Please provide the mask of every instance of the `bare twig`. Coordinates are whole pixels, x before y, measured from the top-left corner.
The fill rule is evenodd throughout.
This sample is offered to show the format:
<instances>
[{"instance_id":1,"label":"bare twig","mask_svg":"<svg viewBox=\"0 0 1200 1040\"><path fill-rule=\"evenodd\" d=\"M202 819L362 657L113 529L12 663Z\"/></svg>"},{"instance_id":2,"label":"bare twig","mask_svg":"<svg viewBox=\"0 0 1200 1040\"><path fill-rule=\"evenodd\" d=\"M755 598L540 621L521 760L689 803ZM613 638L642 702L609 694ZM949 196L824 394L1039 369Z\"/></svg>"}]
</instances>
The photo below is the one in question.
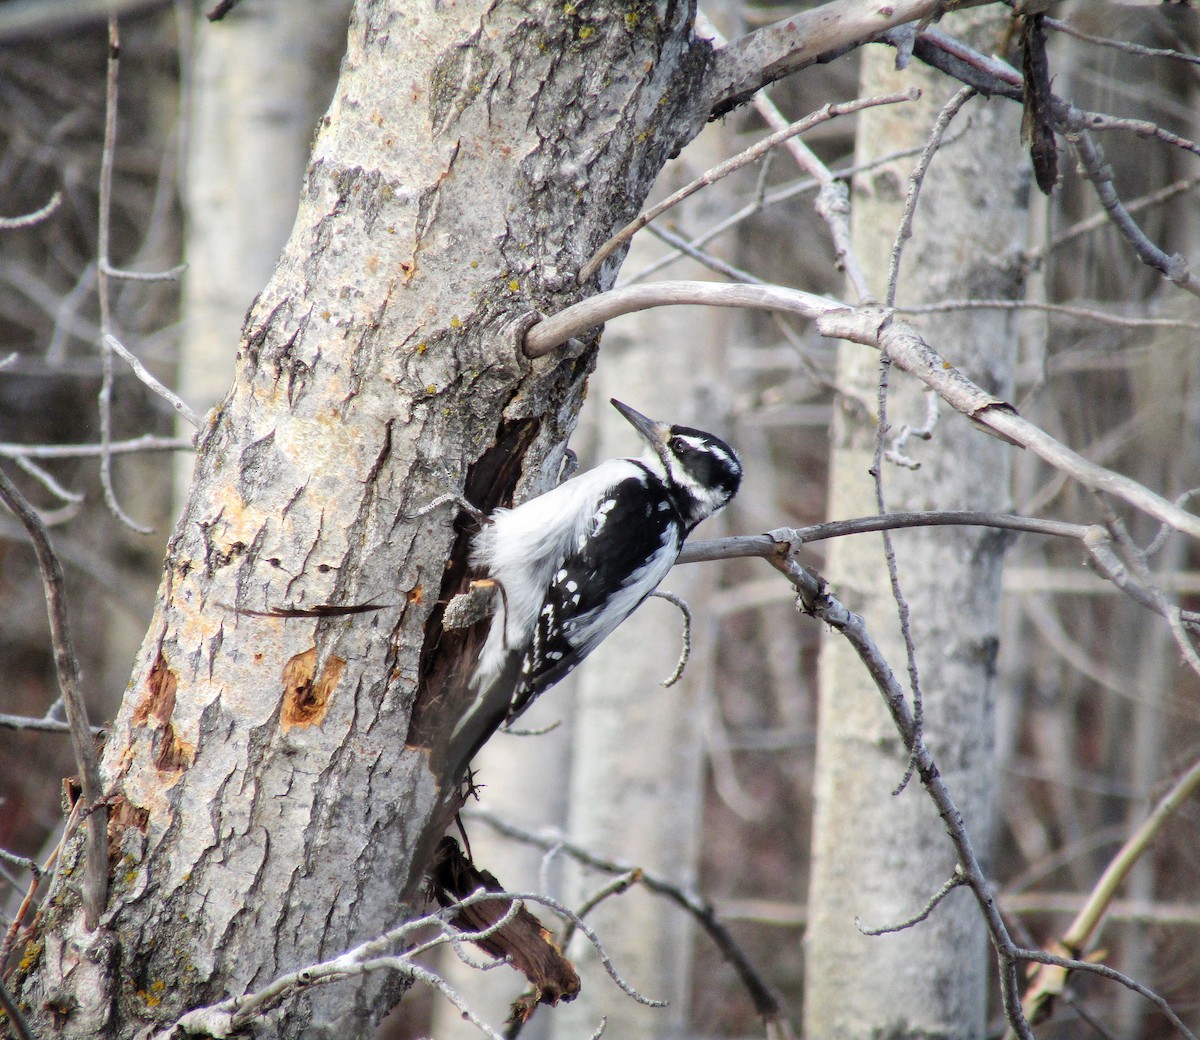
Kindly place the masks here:
<instances>
[{"instance_id":1,"label":"bare twig","mask_svg":"<svg viewBox=\"0 0 1200 1040\"><path fill-rule=\"evenodd\" d=\"M689 241L691 247L699 249L720 235L769 207L791 199L806 192L822 188L824 184L814 176L782 187L769 193L760 201L756 199L705 230ZM835 182L843 182L858 173L868 171L902 158L918 154L922 147L914 147L899 150L878 156L870 161L837 168L829 172ZM662 257L645 266L624 281L624 286L643 280L679 259L679 253ZM947 135L944 143L948 144L962 135ZM859 302L869 302L866 297Z\"/></svg>"},{"instance_id":2,"label":"bare twig","mask_svg":"<svg viewBox=\"0 0 1200 1040\"><path fill-rule=\"evenodd\" d=\"M583 267L578 276L579 284L585 284L593 277L605 260L633 236L639 230L663 213L696 192L760 158L765 153L794 136L831 119L870 107L914 100L916 95L910 92L904 92L859 99L839 104L827 104L819 110L762 140L755 145L713 167L698 178L642 213L606 242Z\"/></svg>"},{"instance_id":3,"label":"bare twig","mask_svg":"<svg viewBox=\"0 0 1200 1040\"><path fill-rule=\"evenodd\" d=\"M826 222L835 250L835 261L838 269L844 272L859 302L875 301L852 247L849 222L849 193L845 183L836 179L825 164L799 138L790 138L785 146L800 168L811 175L820 187L815 211ZM777 131L783 131L789 123L764 90L754 94L752 104L768 126ZM711 37L714 43L722 46L727 42L707 17L700 13L697 17L697 27ZM756 197L756 211L763 206L765 192Z\"/></svg>"},{"instance_id":4,"label":"bare twig","mask_svg":"<svg viewBox=\"0 0 1200 1040\"><path fill-rule=\"evenodd\" d=\"M861 618L847 609L829 593L822 578L798 563L794 547L782 548L782 552L767 558L792 584L805 611L822 620L847 639L875 682L899 732L915 761L917 775L936 806L957 853L958 868L975 897L998 957L1002 1000L1006 1017L1022 1040L1034 1040L1021 1008L1016 972L1016 947L998 910L991 889L968 834L964 820L916 724L901 687Z\"/></svg>"},{"instance_id":5,"label":"bare twig","mask_svg":"<svg viewBox=\"0 0 1200 1040\"><path fill-rule=\"evenodd\" d=\"M664 687L668 688L676 684L682 676L690 655L692 618L690 610L685 600L675 594L659 589L650 594L671 603L679 609L683 618L683 629L681 637L681 652L676 666L672 673L659 684Z\"/></svg>"},{"instance_id":6,"label":"bare twig","mask_svg":"<svg viewBox=\"0 0 1200 1040\"><path fill-rule=\"evenodd\" d=\"M58 459L101 456L107 450L103 444L76 444L28 445L6 442L0 444L0 456L16 460L23 458ZM152 435L145 435L130 440L109 442L107 452L112 455L162 451L186 451L195 449L190 439L161 437Z\"/></svg>"},{"instance_id":7,"label":"bare twig","mask_svg":"<svg viewBox=\"0 0 1200 1040\"><path fill-rule=\"evenodd\" d=\"M105 333L102 338L107 346L129 364L138 379L157 395L165 400L189 423L197 429L201 428L203 422L190 407L182 399L153 376L136 356L131 352L111 333Z\"/></svg>"},{"instance_id":8,"label":"bare twig","mask_svg":"<svg viewBox=\"0 0 1200 1040\"><path fill-rule=\"evenodd\" d=\"M152 283L156 282L177 281L188 267L185 263L163 271L155 272L140 272L115 267L107 264L103 269L105 274L114 279L128 281Z\"/></svg>"},{"instance_id":9,"label":"bare twig","mask_svg":"<svg viewBox=\"0 0 1200 1040\"><path fill-rule=\"evenodd\" d=\"M1119 983L1155 1004L1164 1015L1186 1040L1197 1040L1196 1036L1186 1026L1163 997L1154 991L1119 971L1101 963L1064 957L1046 951L1026 949L1015 949L1014 956L1021 961L1030 961L1059 967L1066 970L1089 972Z\"/></svg>"},{"instance_id":10,"label":"bare twig","mask_svg":"<svg viewBox=\"0 0 1200 1040\"><path fill-rule=\"evenodd\" d=\"M897 306L895 312L907 314L924 314L945 313L971 309L1019 311L1027 310L1056 314L1122 328L1176 328L1194 330L1200 329L1200 322L1168 318L1131 317L1079 306L1019 300L963 299L959 300L943 300L932 304Z\"/></svg>"},{"instance_id":11,"label":"bare twig","mask_svg":"<svg viewBox=\"0 0 1200 1040\"><path fill-rule=\"evenodd\" d=\"M113 351L108 339L113 330L108 280L111 267L109 257L112 198L112 181L115 151L120 41L117 16L113 12L108 19L108 51L104 132L99 193L99 211L97 245L97 283L101 320L101 340L102 382L98 397L101 439L100 474L105 500L113 514L131 529L146 535L153 530L137 523L125 513L118 502L112 480L111 454L109 447L112 441L112 396L114 377L112 355Z\"/></svg>"},{"instance_id":12,"label":"bare twig","mask_svg":"<svg viewBox=\"0 0 1200 1040\"><path fill-rule=\"evenodd\" d=\"M882 457L896 465L915 470L920 468L921 463L905 455L908 439L915 438L927 441L931 439L936 428L939 416L938 397L927 388L925 392L926 414L924 425L917 427L905 423Z\"/></svg>"},{"instance_id":13,"label":"bare twig","mask_svg":"<svg viewBox=\"0 0 1200 1040\"><path fill-rule=\"evenodd\" d=\"M975 94L975 90L968 86L959 90L941 109L924 148L910 175L907 197L892 249L887 286L886 305L891 307L895 305L900 266L904 245L911 236L916 205L926 173L934 155L940 146L951 120Z\"/></svg>"},{"instance_id":14,"label":"bare twig","mask_svg":"<svg viewBox=\"0 0 1200 1040\"><path fill-rule=\"evenodd\" d=\"M695 246L682 236L651 223L646 230L661 241L676 250L678 255L687 256L713 271L739 283L760 285L765 284L764 280L746 271L716 257Z\"/></svg>"},{"instance_id":15,"label":"bare twig","mask_svg":"<svg viewBox=\"0 0 1200 1040\"><path fill-rule=\"evenodd\" d=\"M19 468L42 484L53 495L72 505L79 505L85 500L85 496L81 493L71 491L63 486L46 470L35 463L27 456L18 456L13 460Z\"/></svg>"},{"instance_id":16,"label":"bare twig","mask_svg":"<svg viewBox=\"0 0 1200 1040\"><path fill-rule=\"evenodd\" d=\"M1048 104L1056 127L1072 143L1087 178L1091 182L1099 200L1112 222L1130 243L1143 263L1156 269L1178 286L1196 295L1200 295L1200 280L1190 272L1186 259L1180 254L1169 256L1151 241L1133 219L1113 186L1113 173L1087 131L1093 119L1103 122L1109 118L1081 110L1052 94ZM1014 68L997 58L985 56L937 29L928 29L918 35L913 51L921 60L990 96L994 94L1017 100L1022 100L1022 77Z\"/></svg>"},{"instance_id":17,"label":"bare twig","mask_svg":"<svg viewBox=\"0 0 1200 1040\"><path fill-rule=\"evenodd\" d=\"M82 694L80 668L72 642L67 615L62 569L43 525L35 512L8 477L0 470L0 498L25 527L37 558L45 591L56 671L69 726L72 745L87 811L86 867L82 893L86 924L90 930L96 927L106 901L108 878L107 833L107 812L104 805L95 749Z\"/></svg>"},{"instance_id":18,"label":"bare twig","mask_svg":"<svg viewBox=\"0 0 1200 1040\"><path fill-rule=\"evenodd\" d=\"M1047 28L1051 28L1086 42L1138 56L1179 61L1194 64L1200 64L1200 56L1174 50L1148 47L1126 41L1097 36L1085 32L1064 21L1046 16L1043 23Z\"/></svg>"},{"instance_id":19,"label":"bare twig","mask_svg":"<svg viewBox=\"0 0 1200 1040\"><path fill-rule=\"evenodd\" d=\"M55 212L61 203L62 199L62 192L56 190L46 204L35 211L21 215L9 217L0 217L0 230L10 230L30 227L42 222Z\"/></svg>"},{"instance_id":20,"label":"bare twig","mask_svg":"<svg viewBox=\"0 0 1200 1040\"><path fill-rule=\"evenodd\" d=\"M927 171L952 119L975 93L971 87L963 87L941 109L924 148L910 175L907 196L892 248L885 298L889 307L895 303L904 244L910 238L916 206ZM909 607L901 587L894 550L889 530L884 527L882 534L884 553L892 595L896 605L901 636L904 644L913 703L914 724L918 737L923 727L923 700L915 647L911 632ZM878 511L881 516L887 513L883 482L884 443L889 430L887 415L887 401L891 360L884 350L880 360L874 457L871 472L874 484ZM893 794L898 794L906 788L916 767L916 750L919 740L910 743L910 757L903 774Z\"/></svg>"},{"instance_id":21,"label":"bare twig","mask_svg":"<svg viewBox=\"0 0 1200 1040\"><path fill-rule=\"evenodd\" d=\"M50 718L42 718L4 714L0 714L0 728L55 733L69 733L71 730L68 722ZM104 727L94 726L89 729L94 736L98 736L104 732Z\"/></svg>"},{"instance_id":22,"label":"bare twig","mask_svg":"<svg viewBox=\"0 0 1200 1040\"><path fill-rule=\"evenodd\" d=\"M1059 234L1041 249L1029 251L1026 255L1031 264L1037 262L1048 252L1058 249L1080 237L1105 225L1108 221L1108 215L1102 210L1079 221ZM1127 212L1132 215L1165 202L1196 187L1200 182L1200 174L1191 177L1179 179L1164 187L1124 203Z\"/></svg>"},{"instance_id":23,"label":"bare twig","mask_svg":"<svg viewBox=\"0 0 1200 1040\"><path fill-rule=\"evenodd\" d=\"M1112 168L1104 160L1102 152L1085 131L1067 135L1088 178L1093 185L1098 199L1113 223L1132 246L1143 263L1156 269L1175 284L1195 295L1200 295L1200 280L1190 270L1186 258L1181 254L1168 255L1150 240L1123 205L1114 187Z\"/></svg>"},{"instance_id":24,"label":"bare twig","mask_svg":"<svg viewBox=\"0 0 1200 1040\"><path fill-rule=\"evenodd\" d=\"M957 870L945 882L918 913L905 921L875 928L864 926L859 918L855 916L855 926L863 935L874 937L906 930L926 920L945 897L952 891L967 884L965 876Z\"/></svg>"},{"instance_id":25,"label":"bare twig","mask_svg":"<svg viewBox=\"0 0 1200 1040\"><path fill-rule=\"evenodd\" d=\"M707 900L665 878L647 871L640 871L640 883L650 890L670 899L693 916L733 967L754 1003L757 1011L770 1028L782 1026L786 1033L786 1019L780 1000L763 977L757 972L733 937L717 917L714 908ZM479 820L500 834L540 848L554 848L589 867L610 874L621 875L640 869L631 864L606 858L568 839L559 832L547 829L535 832L518 826L484 809L471 808L462 810L465 818Z\"/></svg>"}]
</instances>

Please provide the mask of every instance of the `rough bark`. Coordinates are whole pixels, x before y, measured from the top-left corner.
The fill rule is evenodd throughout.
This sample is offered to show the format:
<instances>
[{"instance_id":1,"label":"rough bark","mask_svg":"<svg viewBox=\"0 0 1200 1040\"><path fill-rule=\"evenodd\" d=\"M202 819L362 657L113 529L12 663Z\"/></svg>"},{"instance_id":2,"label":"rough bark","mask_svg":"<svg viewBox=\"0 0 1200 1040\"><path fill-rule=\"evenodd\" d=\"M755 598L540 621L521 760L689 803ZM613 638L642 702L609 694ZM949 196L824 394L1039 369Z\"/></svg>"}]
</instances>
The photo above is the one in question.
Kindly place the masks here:
<instances>
[{"instance_id":1,"label":"rough bark","mask_svg":"<svg viewBox=\"0 0 1200 1040\"><path fill-rule=\"evenodd\" d=\"M936 813L914 780L899 798L890 794L904 773L907 754L859 662L839 636L826 636L821 661L813 872L809 900L805 1008L805 1034L822 1038L984 1036L988 976L984 930L974 903L964 894L952 894L923 924L897 934L869 938L857 932L856 916L867 926L895 925L917 913L954 870L954 855ZM925 705L927 738L984 857L990 835L994 659L997 646L1001 536L992 530L935 530L894 534L900 581L909 603ZM945 298L1013 296L1018 287L1011 265L1020 244L1022 163L1016 113L976 100L970 144L951 145L934 157L903 266L899 303L917 303ZM884 482L889 509L1003 509L1007 503L1010 448L951 416L938 423L930 446L910 440L908 451L922 466L914 472L884 462ZM953 87L917 67L897 76L889 54L867 54L859 88L865 95L917 82L925 92L921 105L874 110L859 117L859 159L921 142ZM835 542L824 573L845 603L863 614L898 675L905 671L905 653L879 541L864 537ZM873 289L883 298L891 245L906 192L911 159L855 178L854 242ZM969 324L951 316L927 323L929 338L947 346L952 361L1001 399L1008 393L1016 334L1010 317L974 314ZM844 410L835 425L830 481L830 517L865 515L876 510L871 468L875 434L874 415ZM894 437L902 424L924 425L926 394L893 369L887 414ZM877 360L845 346L839 356L838 384L861 401L875 401ZM987 53L997 44L976 35Z\"/></svg>"},{"instance_id":2,"label":"rough bark","mask_svg":"<svg viewBox=\"0 0 1200 1040\"><path fill-rule=\"evenodd\" d=\"M452 696L468 640L440 628L441 603L464 579L467 538L448 509L405 518L446 491L463 490L485 509L544 484L576 415L593 350L526 363L514 347L514 332L529 309L556 310L579 296L572 275L612 228L633 217L660 165L699 126L685 93L709 52L691 38L688 5L629 12L471 2L456 5L360 0L337 93L318 133L293 235L243 329L234 386L202 433L192 493L168 547L159 601L103 760L112 816L112 896L100 929L88 934L69 885L48 909L20 991L43 1035L130 1037L148 1024L171 1022L187 1009L264 984L280 971L331 955L412 914L427 856L456 794L437 753L462 707ZM267 1029L289 1036L357 1036L391 1001L395 987L371 978L312 990L285 1002ZM378 611L327 618L263 616L246 612L370 602Z\"/></svg>"},{"instance_id":3,"label":"rough bark","mask_svg":"<svg viewBox=\"0 0 1200 1040\"><path fill-rule=\"evenodd\" d=\"M313 131L332 94L349 6L348 0L327 0L299 5L283 0L243 0L228 17L213 25L197 13L187 118L187 162L184 190L187 268L183 288L183 327L177 389L201 414L222 399L231 382L239 329L256 292L266 284L295 219ZM191 458L185 468L190 479Z\"/></svg>"}]
</instances>

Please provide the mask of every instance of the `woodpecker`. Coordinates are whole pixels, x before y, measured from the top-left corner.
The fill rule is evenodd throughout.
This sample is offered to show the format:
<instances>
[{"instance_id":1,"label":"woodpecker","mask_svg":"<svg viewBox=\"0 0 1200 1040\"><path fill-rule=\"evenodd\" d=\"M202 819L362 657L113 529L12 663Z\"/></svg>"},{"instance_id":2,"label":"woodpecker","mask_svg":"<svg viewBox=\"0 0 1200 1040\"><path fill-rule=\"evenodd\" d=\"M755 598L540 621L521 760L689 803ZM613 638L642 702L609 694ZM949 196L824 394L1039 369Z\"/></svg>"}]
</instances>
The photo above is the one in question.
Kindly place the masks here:
<instances>
[{"instance_id":1,"label":"woodpecker","mask_svg":"<svg viewBox=\"0 0 1200 1040\"><path fill-rule=\"evenodd\" d=\"M700 522L727 504L739 488L743 468L735 451L721 439L700 430L654 421L614 398L611 403L645 440L648 447L640 457L610 460L513 509L497 509L473 541L472 564L498 585L498 604L470 683L481 692L478 704L505 705L503 719L511 723L545 690L564 678L655 590L676 561L686 537Z\"/></svg>"}]
</instances>

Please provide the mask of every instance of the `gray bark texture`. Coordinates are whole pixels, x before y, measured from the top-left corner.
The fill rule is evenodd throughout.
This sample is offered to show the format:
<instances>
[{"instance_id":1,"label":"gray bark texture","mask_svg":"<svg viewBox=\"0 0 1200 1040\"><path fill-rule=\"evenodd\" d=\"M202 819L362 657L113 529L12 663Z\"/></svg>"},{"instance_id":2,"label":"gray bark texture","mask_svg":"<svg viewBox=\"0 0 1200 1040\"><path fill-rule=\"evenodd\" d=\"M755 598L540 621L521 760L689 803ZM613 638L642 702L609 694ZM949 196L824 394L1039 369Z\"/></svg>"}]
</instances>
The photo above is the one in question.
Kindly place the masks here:
<instances>
[{"instance_id":1,"label":"gray bark texture","mask_svg":"<svg viewBox=\"0 0 1200 1040\"><path fill-rule=\"evenodd\" d=\"M966 892L953 893L922 923L906 931L869 938L855 928L894 925L915 915L951 875L956 861L934 807L914 779L899 797L891 795L905 770L907 753L862 665L839 636L827 633L822 646L813 856L806 949L805 1034L823 1040L984 1036L988 974L985 931L975 903ZM998 641L1002 535L986 529L937 528L894 534L900 582L911 609L911 628L924 695L926 738L986 862L992 808L994 664ZM1019 288L1013 263L1023 239L1022 181L1026 164L1019 152L1018 112L977 98L957 118L974 120L969 143L948 144L934 158L922 191L913 236L905 252L897 302L902 305L965 297L1010 298ZM888 509L1006 509L1012 448L972 428L956 414L942 415L929 446L914 439L905 448L921 469L881 464ZM865 407L843 409L835 424L830 472L830 517L843 518L876 512L872 467L879 360L844 344L839 353L838 386ZM860 89L864 96L917 84L925 92L920 104L870 110L859 117L858 161L924 142L940 108L955 88L918 66L898 75L891 54L865 52ZM906 675L906 658L880 540L866 537L834 541L824 573L847 607L863 614L898 677ZM854 246L874 291L884 297L890 254L914 159L889 163L854 180ZM973 314L969 323L951 315L921 322L931 341L945 345L949 359L998 398L1010 394L1016 324L1005 314ZM927 396L915 381L893 369L888 403L889 447L904 424L925 425ZM1004 24L986 13L972 31L961 19L949 26L989 54Z\"/></svg>"},{"instance_id":2,"label":"gray bark texture","mask_svg":"<svg viewBox=\"0 0 1200 1040\"><path fill-rule=\"evenodd\" d=\"M423 869L458 797L458 783L442 769L441 751L459 713L470 638L440 627L442 603L465 584L469 534L456 526L453 506L407 519L446 491L461 491L485 510L547 485L578 410L596 344L528 363L514 335L531 309L552 313L581 296L573 275L613 229L634 216L663 161L697 131L704 117L686 88L704 70L710 48L692 38L690 5L588 10L517 3L361 0L355 7L338 91L319 128L292 236L242 330L234 385L202 430L192 492L168 547L159 601L104 754L102 775L110 797L112 892L99 930L88 933L70 884L46 907L40 945L29 951L20 994L42 1035L124 1038L343 950L418 912ZM285 1002L262 1027L272 1036L360 1037L395 998L396 984L374 976L311 990ZM323 618L251 614L329 604L379 606L371 612ZM83 868L75 846L66 853L67 871ZM600 274L600 289L611 281L615 260Z\"/></svg>"}]
</instances>

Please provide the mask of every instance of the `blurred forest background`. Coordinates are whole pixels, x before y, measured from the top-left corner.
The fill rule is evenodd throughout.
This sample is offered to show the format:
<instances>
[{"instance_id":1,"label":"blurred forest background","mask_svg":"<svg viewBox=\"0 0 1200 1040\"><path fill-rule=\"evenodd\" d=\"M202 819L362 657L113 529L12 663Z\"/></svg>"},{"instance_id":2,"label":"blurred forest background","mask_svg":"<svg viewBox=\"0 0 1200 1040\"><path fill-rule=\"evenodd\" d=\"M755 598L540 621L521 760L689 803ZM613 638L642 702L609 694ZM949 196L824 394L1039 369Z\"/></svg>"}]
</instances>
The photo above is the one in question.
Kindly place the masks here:
<instances>
[{"instance_id":1,"label":"blurred forest background","mask_svg":"<svg viewBox=\"0 0 1200 1040\"><path fill-rule=\"evenodd\" d=\"M529 718L530 728L561 724L541 737L495 739L479 764L481 803L465 817L475 855L513 891L548 886L575 906L612 878L546 855L558 839L522 842L492 822L540 834L552 827L601 856L667 876L708 899L798 1022L804 987L821 626L795 612L788 588L752 560L679 568L663 586L687 599L693 618L691 658L680 684L660 690L680 651L680 612L656 599ZM97 268L107 43L104 16L35 16L31 4L0 7L0 217L33 213L61 192L59 207L40 223L0 230L0 358L15 355L0 368L0 463L43 514L62 557L93 721L113 718L152 604L165 540L187 485L189 433L120 358L112 360L112 488L124 511L153 533L135 534L107 507L95 448L103 383ZM181 1L130 5L124 14L108 254L117 267L152 273L188 265L179 279L111 281L112 320L126 346L202 415L225 393L244 311L266 280L290 227L314 124L330 98L344 41L347 3L245 0L218 23ZM991 873L1009 926L1031 946L1061 936L1114 853L1200 749L1200 681L1181 661L1166 624L1083 567L1076 546L1022 534L1006 548L997 667ZM1066 159L1061 184L1048 200L1030 184L1021 260L1025 300L1121 315L1113 322L1050 308L1021 311L1011 400L1023 414L1090 459L1127 474L1172 499L1200 485L1199 306L1135 258ZM613 321L573 446L583 464L635 450L630 430L604 404L613 395L656 417L716 429L741 450L748 482L719 522L726 532L749 533L845 518L827 515L831 424L838 409L873 406L838 391L835 344L794 323L757 315L672 308ZM694 198L638 237L620 278L758 278L837 296L845 292L808 178L782 149ZM586 1036L605 1012L614 1036L742 1037L760 1032L755 1009L722 956L676 905L639 885L604 902L593 920L621 968L644 992L686 994L664 1020L618 998L584 956L584 994L575 1005L536 1018L526 1035ZM1105 961L1159 991L1193 1029L1200 1028L1200 812L1194 799L1179 809L1119 891L1098 937ZM1114 49L1062 31L1049 34L1054 90L1082 107L1153 121L1190 140L1200 136L1200 64ZM58 697L38 571L21 528L0 516L0 712L41 718ZM1103 143L1120 191L1151 238L1169 253L1200 256L1197 155L1131 134L1106 134ZM62 778L75 770L63 734L0 726L0 848L43 860L61 829ZM1200 43L1200 18L1189 9L1080 0L1055 4L1053 14L1081 32L1194 55ZM1038 1037L1176 1035L1150 1003L1104 980L1072 978L1070 998ZM1093 499L1028 453L1011 451L1011 512L1087 523L1096 517ZM661 196L766 134L763 114L748 107L711 126L662 174ZM858 55L776 83L770 95L787 120L860 91ZM414 990L387 1023L388 1036L468 1036L456 1013ZM1184 608L1200 598L1195 546L1176 536L1151 559L1156 584ZM521 990L516 974L447 967L455 986L493 1022ZM803 139L839 176L854 167L859 120L828 122ZM720 2L705 9L728 37L807 6ZM19 871L3 864L5 929L26 889ZM949 130L946 149L971 149L971 108ZM1144 546L1158 533L1143 517L1129 531ZM814 543L808 562L823 572L828 543ZM902 894L914 914L933 891ZM939 451L939 433L911 453Z\"/></svg>"}]
</instances>

